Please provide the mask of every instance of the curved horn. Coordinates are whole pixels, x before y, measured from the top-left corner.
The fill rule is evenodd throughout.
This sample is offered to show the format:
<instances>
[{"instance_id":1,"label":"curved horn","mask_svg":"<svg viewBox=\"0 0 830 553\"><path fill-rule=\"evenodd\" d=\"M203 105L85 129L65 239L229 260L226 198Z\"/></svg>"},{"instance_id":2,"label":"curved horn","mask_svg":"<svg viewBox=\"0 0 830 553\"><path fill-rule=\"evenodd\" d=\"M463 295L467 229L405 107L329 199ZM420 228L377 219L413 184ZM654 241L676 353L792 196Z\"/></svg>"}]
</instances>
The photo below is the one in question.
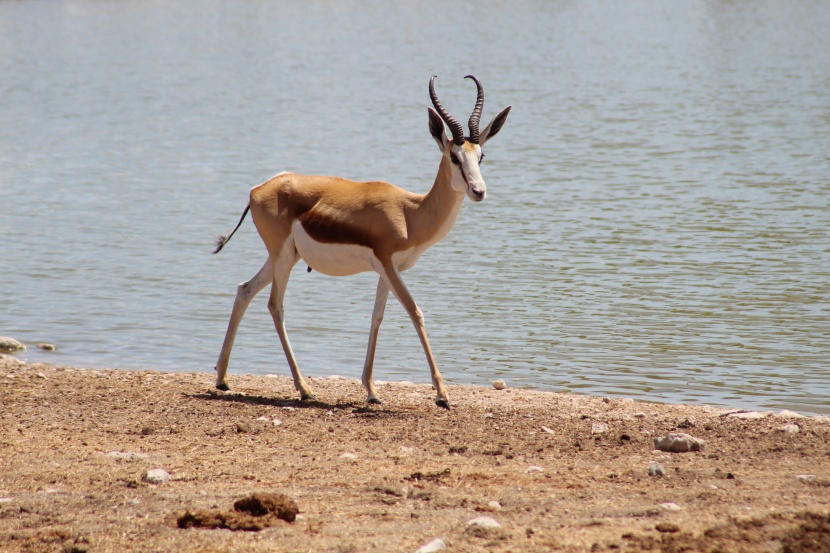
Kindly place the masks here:
<instances>
[{"instance_id":1,"label":"curved horn","mask_svg":"<svg viewBox=\"0 0 830 553\"><path fill-rule=\"evenodd\" d=\"M431 78L429 84L429 92L431 100L437 112L449 127L456 145L462 145L465 141L463 128L461 124L445 110L438 99L434 89L434 80L438 77L434 75Z\"/></svg>"},{"instance_id":2,"label":"curved horn","mask_svg":"<svg viewBox=\"0 0 830 553\"><path fill-rule=\"evenodd\" d=\"M483 87L478 78L472 75L467 75L464 79L468 78L473 80L477 87L477 98L475 106L468 123L470 131L470 141L475 144L479 144L479 127L484 101L484 96Z\"/></svg>"}]
</instances>

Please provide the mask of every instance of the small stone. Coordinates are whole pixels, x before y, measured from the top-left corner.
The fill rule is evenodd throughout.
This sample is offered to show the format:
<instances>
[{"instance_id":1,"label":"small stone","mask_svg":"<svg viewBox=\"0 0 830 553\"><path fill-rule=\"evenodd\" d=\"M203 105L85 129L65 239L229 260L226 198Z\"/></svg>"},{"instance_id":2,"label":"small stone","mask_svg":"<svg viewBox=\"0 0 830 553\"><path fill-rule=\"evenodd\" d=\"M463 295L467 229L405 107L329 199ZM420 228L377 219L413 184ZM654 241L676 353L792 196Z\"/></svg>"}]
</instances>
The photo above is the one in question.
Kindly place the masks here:
<instances>
[{"instance_id":1,"label":"small stone","mask_svg":"<svg viewBox=\"0 0 830 553\"><path fill-rule=\"evenodd\" d=\"M790 423L782 426L778 427L778 431L782 432L786 434L795 434L800 432L800 428L798 425Z\"/></svg>"},{"instance_id":2,"label":"small stone","mask_svg":"<svg viewBox=\"0 0 830 553\"><path fill-rule=\"evenodd\" d=\"M491 517L484 516L478 517L468 521L467 526L477 526L485 528L500 528L501 526L496 520Z\"/></svg>"},{"instance_id":3,"label":"small stone","mask_svg":"<svg viewBox=\"0 0 830 553\"><path fill-rule=\"evenodd\" d=\"M675 503L669 502L665 503L661 503L660 506L663 509L668 511L675 512L682 510L680 506Z\"/></svg>"},{"instance_id":4,"label":"small stone","mask_svg":"<svg viewBox=\"0 0 830 553\"><path fill-rule=\"evenodd\" d=\"M21 342L15 339L8 337L0 337L0 352L11 353L17 352L26 350L26 346Z\"/></svg>"},{"instance_id":5,"label":"small stone","mask_svg":"<svg viewBox=\"0 0 830 553\"><path fill-rule=\"evenodd\" d=\"M56 351L56 348L57 349L55 345L50 343L37 343L36 346L38 348L45 351Z\"/></svg>"},{"instance_id":6,"label":"small stone","mask_svg":"<svg viewBox=\"0 0 830 553\"><path fill-rule=\"evenodd\" d=\"M758 412L752 411L750 412L739 412L729 413L726 417L729 418L744 420L753 420L762 419L770 416L771 412Z\"/></svg>"},{"instance_id":7,"label":"small stone","mask_svg":"<svg viewBox=\"0 0 830 553\"><path fill-rule=\"evenodd\" d=\"M591 434L602 434L607 432L608 430L608 425L604 423L593 423L591 427Z\"/></svg>"},{"instance_id":8,"label":"small stone","mask_svg":"<svg viewBox=\"0 0 830 553\"><path fill-rule=\"evenodd\" d=\"M0 497L0 503L9 503L14 501L14 498L10 497Z\"/></svg>"},{"instance_id":9,"label":"small stone","mask_svg":"<svg viewBox=\"0 0 830 553\"><path fill-rule=\"evenodd\" d=\"M260 416L262 417L259 417L255 420L259 421L270 422L268 421L272 420L265 416Z\"/></svg>"},{"instance_id":10,"label":"small stone","mask_svg":"<svg viewBox=\"0 0 830 553\"><path fill-rule=\"evenodd\" d=\"M496 511L498 511L502 509L502 508L501 504L497 501L490 501L487 506Z\"/></svg>"},{"instance_id":11,"label":"small stone","mask_svg":"<svg viewBox=\"0 0 830 553\"><path fill-rule=\"evenodd\" d=\"M668 473L665 468L662 464L655 462L651 462L648 471L649 476L656 477L660 477L664 476Z\"/></svg>"},{"instance_id":12,"label":"small stone","mask_svg":"<svg viewBox=\"0 0 830 553\"><path fill-rule=\"evenodd\" d=\"M705 441L684 433L672 433L662 437L654 438L654 448L661 451L672 452L681 452L698 451L704 449L705 445Z\"/></svg>"},{"instance_id":13,"label":"small stone","mask_svg":"<svg viewBox=\"0 0 830 553\"><path fill-rule=\"evenodd\" d=\"M555 432L551 429L545 426L542 426L541 429L543 431L550 434L554 434Z\"/></svg>"},{"instance_id":14,"label":"small stone","mask_svg":"<svg viewBox=\"0 0 830 553\"><path fill-rule=\"evenodd\" d=\"M39 372L38 374L37 372L37 377L41 379L47 379L47 375L45 373L41 372Z\"/></svg>"},{"instance_id":15,"label":"small stone","mask_svg":"<svg viewBox=\"0 0 830 553\"><path fill-rule=\"evenodd\" d=\"M282 422L280 419L274 418L272 422L272 423L274 426L278 426L282 424Z\"/></svg>"},{"instance_id":16,"label":"small stone","mask_svg":"<svg viewBox=\"0 0 830 553\"><path fill-rule=\"evenodd\" d=\"M816 481L817 477L815 475L811 474L804 474L796 476L797 479L802 481L805 482L812 482Z\"/></svg>"},{"instance_id":17,"label":"small stone","mask_svg":"<svg viewBox=\"0 0 830 553\"><path fill-rule=\"evenodd\" d=\"M237 434L238 433L250 433L251 429L249 425L247 423L241 422L237 422L235 426Z\"/></svg>"},{"instance_id":18,"label":"small stone","mask_svg":"<svg viewBox=\"0 0 830 553\"><path fill-rule=\"evenodd\" d=\"M529 466L525 471L525 473L531 474L544 472L543 468L539 466Z\"/></svg>"},{"instance_id":19,"label":"small stone","mask_svg":"<svg viewBox=\"0 0 830 553\"><path fill-rule=\"evenodd\" d=\"M357 455L355 453L347 452L346 452L342 454L341 453L340 458L344 459L351 460L357 459Z\"/></svg>"},{"instance_id":20,"label":"small stone","mask_svg":"<svg viewBox=\"0 0 830 553\"><path fill-rule=\"evenodd\" d=\"M143 453L131 452L112 451L106 454L110 457L121 460L129 461L147 459L148 455Z\"/></svg>"},{"instance_id":21,"label":"small stone","mask_svg":"<svg viewBox=\"0 0 830 553\"><path fill-rule=\"evenodd\" d=\"M680 531L680 527L675 524L666 522L662 522L655 525L655 529L659 532L666 533L675 533Z\"/></svg>"},{"instance_id":22,"label":"small stone","mask_svg":"<svg viewBox=\"0 0 830 553\"><path fill-rule=\"evenodd\" d=\"M493 413L484 413L484 418L492 418L494 417Z\"/></svg>"},{"instance_id":23,"label":"small stone","mask_svg":"<svg viewBox=\"0 0 830 553\"><path fill-rule=\"evenodd\" d=\"M160 484L168 482L172 479L169 473L162 469L153 469L148 471L142 476L142 480L149 483L154 484Z\"/></svg>"},{"instance_id":24,"label":"small stone","mask_svg":"<svg viewBox=\"0 0 830 553\"><path fill-rule=\"evenodd\" d=\"M421 547L414 552L417 553L434 553L440 551L446 550L446 545L441 538L437 538Z\"/></svg>"},{"instance_id":25,"label":"small stone","mask_svg":"<svg viewBox=\"0 0 830 553\"><path fill-rule=\"evenodd\" d=\"M641 418L641 419L646 417L646 413L642 412L638 412L633 415L636 418Z\"/></svg>"},{"instance_id":26,"label":"small stone","mask_svg":"<svg viewBox=\"0 0 830 553\"><path fill-rule=\"evenodd\" d=\"M499 379L492 382L492 385L494 389L499 390L503 390L507 388L507 383L503 380Z\"/></svg>"}]
</instances>

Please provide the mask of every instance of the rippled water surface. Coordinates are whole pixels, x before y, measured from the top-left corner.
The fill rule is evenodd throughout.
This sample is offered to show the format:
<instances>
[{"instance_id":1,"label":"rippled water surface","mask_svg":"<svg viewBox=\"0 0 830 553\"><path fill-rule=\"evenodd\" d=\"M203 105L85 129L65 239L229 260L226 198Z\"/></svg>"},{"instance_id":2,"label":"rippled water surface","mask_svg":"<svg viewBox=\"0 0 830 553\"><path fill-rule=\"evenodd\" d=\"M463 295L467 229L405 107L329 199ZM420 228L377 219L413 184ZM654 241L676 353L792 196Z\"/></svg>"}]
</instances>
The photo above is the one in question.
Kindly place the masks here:
<instances>
[{"instance_id":1,"label":"rippled water surface","mask_svg":"<svg viewBox=\"0 0 830 553\"><path fill-rule=\"evenodd\" d=\"M247 201L247 189L281 170L385 180L422 193L432 184L439 155L427 129L427 81L433 73L445 105L464 122L473 106L475 89L463 76L474 72L486 86L485 120L509 103L514 107L505 129L486 148L487 201L465 206L452 233L403 276L426 316L430 339L446 381L477 384L504 377L513 386L671 401L830 413L830 26L830 3L815 1L532 1L420 2L39 1L0 1L0 335L58 344L55 354L30 350L25 358L83 366L213 371L237 285L254 275L266 255L250 219L220 255L210 256L214 235L230 232ZM302 263L295 268L286 299L287 325L304 374L359 376L365 352L377 276L367 274L337 279L306 271ZM379 337L376 378L428 381L428 370L415 332L403 310L391 299ZM231 373L289 373L262 293L244 319L231 362Z\"/></svg>"}]
</instances>

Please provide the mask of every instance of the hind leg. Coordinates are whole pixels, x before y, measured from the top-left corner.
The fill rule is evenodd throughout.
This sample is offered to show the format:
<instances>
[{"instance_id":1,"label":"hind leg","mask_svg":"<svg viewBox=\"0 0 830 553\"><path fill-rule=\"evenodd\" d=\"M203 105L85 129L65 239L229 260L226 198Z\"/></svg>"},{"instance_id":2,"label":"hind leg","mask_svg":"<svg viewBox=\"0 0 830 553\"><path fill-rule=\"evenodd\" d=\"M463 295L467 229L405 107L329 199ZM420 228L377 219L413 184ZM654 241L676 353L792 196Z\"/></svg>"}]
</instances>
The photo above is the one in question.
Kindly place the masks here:
<instances>
[{"instance_id":1,"label":"hind leg","mask_svg":"<svg viewBox=\"0 0 830 553\"><path fill-rule=\"evenodd\" d=\"M239 325L251 301L268 283L273 281L273 266L269 259L253 278L239 285L237 289L237 293L223 344L215 369L217 373L216 388L227 391L229 387L227 383L226 375L231 352Z\"/></svg>"},{"instance_id":2,"label":"hind leg","mask_svg":"<svg viewBox=\"0 0 830 553\"><path fill-rule=\"evenodd\" d=\"M290 368L296 389L300 392L302 400L316 399L300 372L288 338L284 323L284 314L283 299L291 270L298 260L299 256L294 247L293 240L289 239L279 253L276 260L272 262L273 270L273 282L268 306L283 347L286 358Z\"/></svg>"}]
</instances>

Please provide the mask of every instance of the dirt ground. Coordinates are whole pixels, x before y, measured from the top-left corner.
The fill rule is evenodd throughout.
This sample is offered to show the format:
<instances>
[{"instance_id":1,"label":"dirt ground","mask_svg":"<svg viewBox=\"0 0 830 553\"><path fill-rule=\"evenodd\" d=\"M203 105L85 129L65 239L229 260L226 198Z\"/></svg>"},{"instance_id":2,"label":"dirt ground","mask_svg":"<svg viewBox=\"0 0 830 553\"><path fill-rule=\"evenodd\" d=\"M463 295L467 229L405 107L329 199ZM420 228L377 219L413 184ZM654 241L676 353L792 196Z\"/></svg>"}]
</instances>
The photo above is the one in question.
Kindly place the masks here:
<instances>
[{"instance_id":1,"label":"dirt ground","mask_svg":"<svg viewBox=\"0 0 830 553\"><path fill-rule=\"evenodd\" d=\"M768 412L755 419L712 407L667 405L513 389L449 386L452 411L436 408L429 384L380 383L383 405L366 407L360 382L335 377L309 379L319 400L301 403L288 377L230 376L231 392L215 392L212 372L198 374L93 370L31 364L0 357L0 551L53 552L197 551L248 552L412 552L440 537L449 551L470 552L621 551L830 552L830 418ZM223 520L236 501L254 493L285 494L300 508L293 523L275 519L259 531L178 527L181 515L210 512ZM706 441L702 451L671 454L654 450L654 437L680 431ZM150 469L164 469L172 480L154 485L142 479ZM501 525L491 528L467 523L485 515ZM665 476L649 476L650 463L661 463Z\"/></svg>"}]
</instances>

